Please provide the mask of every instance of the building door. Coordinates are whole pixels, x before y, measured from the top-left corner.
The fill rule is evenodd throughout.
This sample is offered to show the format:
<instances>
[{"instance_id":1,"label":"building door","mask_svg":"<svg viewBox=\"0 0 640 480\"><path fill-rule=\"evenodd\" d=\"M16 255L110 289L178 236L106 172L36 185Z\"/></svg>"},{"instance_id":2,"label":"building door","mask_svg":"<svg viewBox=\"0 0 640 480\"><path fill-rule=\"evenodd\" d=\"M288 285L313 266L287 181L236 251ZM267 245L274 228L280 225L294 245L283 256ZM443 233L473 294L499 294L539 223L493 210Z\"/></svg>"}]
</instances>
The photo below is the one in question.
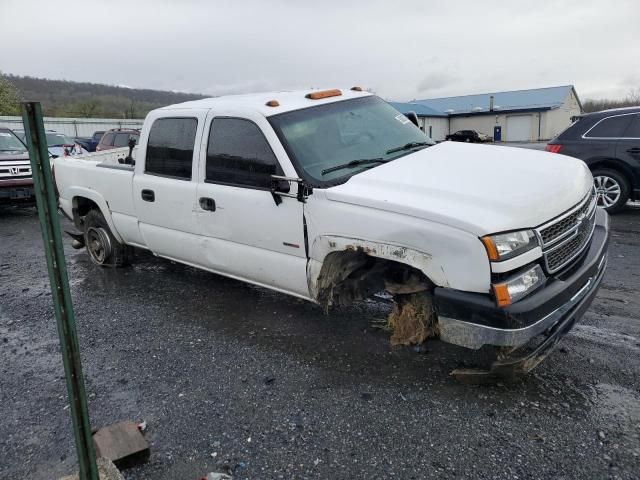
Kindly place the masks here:
<instances>
[{"instance_id":1,"label":"building door","mask_svg":"<svg viewBox=\"0 0 640 480\"><path fill-rule=\"evenodd\" d=\"M507 118L506 137L507 141L531 141L532 119L532 115L516 115L512 116L508 116Z\"/></svg>"},{"instance_id":2,"label":"building door","mask_svg":"<svg viewBox=\"0 0 640 480\"><path fill-rule=\"evenodd\" d=\"M502 127L500 125L496 125L495 127L494 125L493 140L496 141L502 141L502 130L501 132Z\"/></svg>"}]
</instances>

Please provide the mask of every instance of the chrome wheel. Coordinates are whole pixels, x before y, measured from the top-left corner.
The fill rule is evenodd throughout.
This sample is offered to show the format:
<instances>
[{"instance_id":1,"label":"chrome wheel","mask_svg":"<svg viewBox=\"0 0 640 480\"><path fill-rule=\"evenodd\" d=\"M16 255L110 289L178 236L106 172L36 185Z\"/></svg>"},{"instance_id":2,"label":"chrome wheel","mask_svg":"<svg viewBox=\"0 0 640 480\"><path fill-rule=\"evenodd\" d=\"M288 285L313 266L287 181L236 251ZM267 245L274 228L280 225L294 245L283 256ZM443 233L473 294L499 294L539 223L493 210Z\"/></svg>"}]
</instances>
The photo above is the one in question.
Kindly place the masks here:
<instances>
[{"instance_id":1,"label":"chrome wheel","mask_svg":"<svg viewBox=\"0 0 640 480\"><path fill-rule=\"evenodd\" d=\"M87 229L86 236L86 246L92 260L95 263L102 266L111 254L111 242L108 233L104 228L98 227L92 227Z\"/></svg>"},{"instance_id":2,"label":"chrome wheel","mask_svg":"<svg viewBox=\"0 0 640 480\"><path fill-rule=\"evenodd\" d=\"M614 206L620 199L622 189L617 180L611 177L603 175L594 176L594 183L596 190L598 205L602 207L607 208Z\"/></svg>"}]
</instances>

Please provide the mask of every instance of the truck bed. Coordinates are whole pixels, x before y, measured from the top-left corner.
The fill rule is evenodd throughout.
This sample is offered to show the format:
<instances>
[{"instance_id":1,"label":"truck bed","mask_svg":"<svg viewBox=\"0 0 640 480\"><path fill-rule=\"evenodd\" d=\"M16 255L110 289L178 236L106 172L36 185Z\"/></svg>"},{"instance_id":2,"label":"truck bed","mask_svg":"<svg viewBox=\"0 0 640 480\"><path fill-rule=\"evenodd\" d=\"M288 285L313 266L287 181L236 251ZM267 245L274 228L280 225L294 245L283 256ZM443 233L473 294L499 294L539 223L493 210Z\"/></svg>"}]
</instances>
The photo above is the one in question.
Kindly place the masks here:
<instances>
[{"instance_id":1,"label":"truck bed","mask_svg":"<svg viewBox=\"0 0 640 480\"><path fill-rule=\"evenodd\" d=\"M115 222L118 216L134 216L132 192L132 185L134 170L134 166L119 163L118 160L127 156L129 149L126 147L71 157L59 157L54 160L54 166L57 186L60 198L60 205L67 215L72 216L73 198L79 196L91 199L98 203L98 199L103 198L112 214Z\"/></svg>"}]
</instances>

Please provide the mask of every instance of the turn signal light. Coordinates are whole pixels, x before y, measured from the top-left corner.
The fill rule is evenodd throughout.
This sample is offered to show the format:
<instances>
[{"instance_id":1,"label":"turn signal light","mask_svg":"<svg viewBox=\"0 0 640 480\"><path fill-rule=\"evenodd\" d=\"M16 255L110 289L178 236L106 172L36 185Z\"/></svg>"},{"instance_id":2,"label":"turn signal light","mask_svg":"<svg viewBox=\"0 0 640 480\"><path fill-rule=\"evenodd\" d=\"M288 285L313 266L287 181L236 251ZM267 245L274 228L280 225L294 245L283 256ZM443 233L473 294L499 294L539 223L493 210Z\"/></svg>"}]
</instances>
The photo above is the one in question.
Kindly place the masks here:
<instances>
[{"instance_id":1,"label":"turn signal light","mask_svg":"<svg viewBox=\"0 0 640 480\"><path fill-rule=\"evenodd\" d=\"M498 284L493 286L493 290L497 305L500 307L504 307L511 304L511 300L507 285L505 284Z\"/></svg>"},{"instance_id":2,"label":"turn signal light","mask_svg":"<svg viewBox=\"0 0 640 480\"><path fill-rule=\"evenodd\" d=\"M499 261L499 255L495 245L493 241L490 236L486 236L481 238L481 240L485 247L487 251L488 256L491 261Z\"/></svg>"},{"instance_id":3,"label":"turn signal light","mask_svg":"<svg viewBox=\"0 0 640 480\"><path fill-rule=\"evenodd\" d=\"M562 145L558 144L547 144L545 148L545 151L553 153L559 153L562 147Z\"/></svg>"},{"instance_id":4,"label":"turn signal light","mask_svg":"<svg viewBox=\"0 0 640 480\"><path fill-rule=\"evenodd\" d=\"M505 307L519 300L544 285L546 278L540 266L536 264L531 268L513 276L501 283L496 284L492 284L492 289L496 302L499 307Z\"/></svg>"},{"instance_id":5,"label":"turn signal light","mask_svg":"<svg viewBox=\"0 0 640 480\"><path fill-rule=\"evenodd\" d=\"M342 95L342 94L341 90L337 89L333 89L331 90L319 91L310 93L306 95L306 98L314 100L320 99Z\"/></svg>"}]
</instances>

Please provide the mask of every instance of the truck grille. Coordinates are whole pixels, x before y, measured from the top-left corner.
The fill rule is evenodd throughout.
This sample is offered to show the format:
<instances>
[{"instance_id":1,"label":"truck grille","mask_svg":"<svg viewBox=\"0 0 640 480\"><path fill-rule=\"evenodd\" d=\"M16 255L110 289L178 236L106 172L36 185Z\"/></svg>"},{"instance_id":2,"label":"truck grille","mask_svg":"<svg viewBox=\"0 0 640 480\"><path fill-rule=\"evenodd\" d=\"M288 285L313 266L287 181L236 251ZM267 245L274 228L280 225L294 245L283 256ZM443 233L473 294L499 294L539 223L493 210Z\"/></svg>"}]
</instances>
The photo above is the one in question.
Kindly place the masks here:
<instances>
[{"instance_id":1,"label":"truck grille","mask_svg":"<svg viewBox=\"0 0 640 480\"><path fill-rule=\"evenodd\" d=\"M537 229L538 234L542 242L543 256L546 272L552 274L566 266L580 254L590 242L595 227L596 197L594 188L579 205L559 218Z\"/></svg>"}]
</instances>

